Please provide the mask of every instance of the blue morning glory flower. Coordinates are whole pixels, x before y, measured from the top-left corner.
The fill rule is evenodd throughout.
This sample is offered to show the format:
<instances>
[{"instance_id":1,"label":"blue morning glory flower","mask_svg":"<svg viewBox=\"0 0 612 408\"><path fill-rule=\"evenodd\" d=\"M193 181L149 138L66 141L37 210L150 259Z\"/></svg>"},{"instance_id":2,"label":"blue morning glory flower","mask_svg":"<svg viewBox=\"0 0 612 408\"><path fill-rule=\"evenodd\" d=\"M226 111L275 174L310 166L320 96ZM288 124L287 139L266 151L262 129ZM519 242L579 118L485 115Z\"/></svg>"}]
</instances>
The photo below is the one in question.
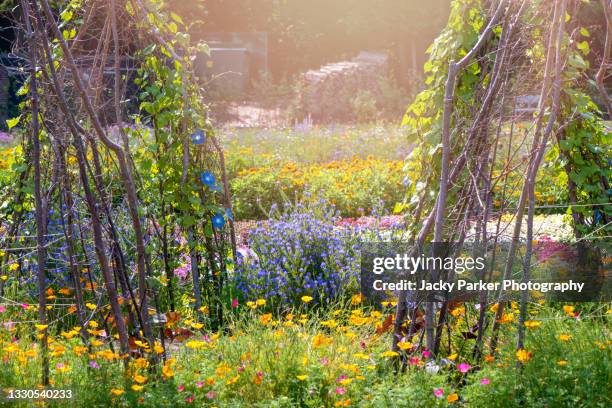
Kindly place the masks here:
<instances>
[{"instance_id":1,"label":"blue morning glory flower","mask_svg":"<svg viewBox=\"0 0 612 408\"><path fill-rule=\"evenodd\" d=\"M225 222L225 218L224 218L222 213L216 213L212 218L212 223L213 227L217 228L221 228L224 226Z\"/></svg>"},{"instance_id":2,"label":"blue morning glory flower","mask_svg":"<svg viewBox=\"0 0 612 408\"><path fill-rule=\"evenodd\" d=\"M200 178L202 183L208 186L212 186L211 187L215 185L215 178L213 174L211 172L207 171L202 173L201 174Z\"/></svg>"},{"instance_id":3,"label":"blue morning glory flower","mask_svg":"<svg viewBox=\"0 0 612 408\"><path fill-rule=\"evenodd\" d=\"M205 136L202 130L198 129L191 135L192 141L193 144L198 145L204 144L205 140Z\"/></svg>"},{"instance_id":4,"label":"blue morning glory flower","mask_svg":"<svg viewBox=\"0 0 612 408\"><path fill-rule=\"evenodd\" d=\"M228 208L226 208L225 214L228 219L232 221L234 220L233 215L230 209Z\"/></svg>"}]
</instances>

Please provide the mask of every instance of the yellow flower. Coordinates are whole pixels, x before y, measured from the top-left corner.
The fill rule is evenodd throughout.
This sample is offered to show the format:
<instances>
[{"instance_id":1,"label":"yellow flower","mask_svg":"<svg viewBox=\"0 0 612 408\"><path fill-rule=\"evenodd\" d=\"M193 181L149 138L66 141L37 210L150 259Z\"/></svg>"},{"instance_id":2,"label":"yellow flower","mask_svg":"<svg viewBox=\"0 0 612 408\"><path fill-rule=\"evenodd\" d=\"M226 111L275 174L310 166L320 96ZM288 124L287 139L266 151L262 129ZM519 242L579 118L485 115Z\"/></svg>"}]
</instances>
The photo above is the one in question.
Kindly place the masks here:
<instances>
[{"instance_id":1,"label":"yellow flower","mask_svg":"<svg viewBox=\"0 0 612 408\"><path fill-rule=\"evenodd\" d=\"M92 320L92 321L89 322L88 325L89 326L93 328L96 328L100 325L97 322Z\"/></svg>"},{"instance_id":2,"label":"yellow flower","mask_svg":"<svg viewBox=\"0 0 612 408\"><path fill-rule=\"evenodd\" d=\"M514 315L511 313L503 313L501 318L497 321L500 323L510 323L514 321Z\"/></svg>"},{"instance_id":3,"label":"yellow flower","mask_svg":"<svg viewBox=\"0 0 612 408\"><path fill-rule=\"evenodd\" d=\"M448 358L449 360L454 361L455 361L458 356L458 355L459 354L455 353L448 356Z\"/></svg>"},{"instance_id":4,"label":"yellow flower","mask_svg":"<svg viewBox=\"0 0 612 408\"><path fill-rule=\"evenodd\" d=\"M203 341L193 340L186 343L186 347L194 349L198 349L206 346L206 343Z\"/></svg>"},{"instance_id":5,"label":"yellow flower","mask_svg":"<svg viewBox=\"0 0 612 408\"><path fill-rule=\"evenodd\" d=\"M266 300L264 299L260 299L256 300L256 305L259 306L264 306L266 304Z\"/></svg>"},{"instance_id":6,"label":"yellow flower","mask_svg":"<svg viewBox=\"0 0 612 408\"><path fill-rule=\"evenodd\" d=\"M450 312L452 316L457 317L465 313L465 307L459 307L454 309Z\"/></svg>"},{"instance_id":7,"label":"yellow flower","mask_svg":"<svg viewBox=\"0 0 612 408\"><path fill-rule=\"evenodd\" d=\"M540 326L541 326L542 322L540 321L532 320L528 320L523 324L528 328L536 328Z\"/></svg>"},{"instance_id":8,"label":"yellow flower","mask_svg":"<svg viewBox=\"0 0 612 408\"><path fill-rule=\"evenodd\" d=\"M231 372L231 367L224 363L222 363L215 369L215 373L219 378L223 378Z\"/></svg>"},{"instance_id":9,"label":"yellow flower","mask_svg":"<svg viewBox=\"0 0 612 408\"><path fill-rule=\"evenodd\" d=\"M351 299L351 304L353 305L357 305L362 303L364 299L364 296L361 294L355 294L357 295L353 295Z\"/></svg>"},{"instance_id":10,"label":"yellow flower","mask_svg":"<svg viewBox=\"0 0 612 408\"><path fill-rule=\"evenodd\" d=\"M91 340L90 344L94 347L98 347L103 345L105 343L99 340L94 340L96 339L92 340Z\"/></svg>"},{"instance_id":11,"label":"yellow flower","mask_svg":"<svg viewBox=\"0 0 612 408\"><path fill-rule=\"evenodd\" d=\"M148 367L149 366L149 362L144 358L140 357L142 358L136 358L138 359L134 360L134 365L138 368L139 368L143 369Z\"/></svg>"},{"instance_id":12,"label":"yellow flower","mask_svg":"<svg viewBox=\"0 0 612 408\"><path fill-rule=\"evenodd\" d=\"M313 347L317 348L331 343L334 339L330 337L325 337L327 336L320 334L318 334L313 337L312 342Z\"/></svg>"},{"instance_id":13,"label":"yellow flower","mask_svg":"<svg viewBox=\"0 0 612 408\"><path fill-rule=\"evenodd\" d=\"M412 343L408 342L401 341L397 343L398 348L403 351L407 350L411 350L413 346Z\"/></svg>"},{"instance_id":14,"label":"yellow flower","mask_svg":"<svg viewBox=\"0 0 612 408\"><path fill-rule=\"evenodd\" d=\"M87 351L87 347L81 346L76 346L73 348L73 352L79 356L85 352Z\"/></svg>"},{"instance_id":15,"label":"yellow flower","mask_svg":"<svg viewBox=\"0 0 612 408\"><path fill-rule=\"evenodd\" d=\"M17 263L13 263L9 265L9 271L17 271L15 270L19 269L19 265Z\"/></svg>"},{"instance_id":16,"label":"yellow flower","mask_svg":"<svg viewBox=\"0 0 612 408\"><path fill-rule=\"evenodd\" d=\"M226 384L229 385L235 384L239 379L240 377L240 375L236 375L236 376L226 381Z\"/></svg>"},{"instance_id":17,"label":"yellow flower","mask_svg":"<svg viewBox=\"0 0 612 408\"><path fill-rule=\"evenodd\" d=\"M450 403L452 403L458 400L459 398L457 393L452 393L447 397L447 401Z\"/></svg>"},{"instance_id":18,"label":"yellow flower","mask_svg":"<svg viewBox=\"0 0 612 408\"><path fill-rule=\"evenodd\" d=\"M0 275L0 279L4 281L5 281L9 278L8 277L7 275L2 275L1 277Z\"/></svg>"},{"instance_id":19,"label":"yellow flower","mask_svg":"<svg viewBox=\"0 0 612 408\"><path fill-rule=\"evenodd\" d=\"M382 357L395 357L399 355L399 353L389 350L391 351L386 351L381 354Z\"/></svg>"},{"instance_id":20,"label":"yellow flower","mask_svg":"<svg viewBox=\"0 0 612 408\"><path fill-rule=\"evenodd\" d=\"M314 299L310 296L302 296L301 298L302 302L307 303L311 302Z\"/></svg>"},{"instance_id":21,"label":"yellow flower","mask_svg":"<svg viewBox=\"0 0 612 408\"><path fill-rule=\"evenodd\" d=\"M40 331L41 331L45 330L48 326L47 324L35 324L36 329Z\"/></svg>"},{"instance_id":22,"label":"yellow flower","mask_svg":"<svg viewBox=\"0 0 612 408\"><path fill-rule=\"evenodd\" d=\"M296 378L301 381L304 381L308 379L308 375L297 375Z\"/></svg>"},{"instance_id":23,"label":"yellow flower","mask_svg":"<svg viewBox=\"0 0 612 408\"><path fill-rule=\"evenodd\" d=\"M164 349L158 341L156 341L153 348L156 353L158 354L162 354L164 351Z\"/></svg>"},{"instance_id":24,"label":"yellow flower","mask_svg":"<svg viewBox=\"0 0 612 408\"><path fill-rule=\"evenodd\" d=\"M322 321L320 324L325 327L332 328L337 327L337 325L338 325L336 321L332 319L333 320L330 320Z\"/></svg>"},{"instance_id":25,"label":"yellow flower","mask_svg":"<svg viewBox=\"0 0 612 408\"><path fill-rule=\"evenodd\" d=\"M122 395L125 391L122 389L116 389L114 388L110 390L110 391L113 395L118 396Z\"/></svg>"},{"instance_id":26,"label":"yellow flower","mask_svg":"<svg viewBox=\"0 0 612 408\"><path fill-rule=\"evenodd\" d=\"M568 363L567 362L566 360L561 360L557 361L557 364L560 366L564 366Z\"/></svg>"},{"instance_id":27,"label":"yellow flower","mask_svg":"<svg viewBox=\"0 0 612 408\"><path fill-rule=\"evenodd\" d=\"M94 304L90 303L86 303L86 305L85 305L88 309L92 310L92 311L96 309L98 307Z\"/></svg>"},{"instance_id":28,"label":"yellow flower","mask_svg":"<svg viewBox=\"0 0 612 408\"><path fill-rule=\"evenodd\" d=\"M270 313L266 314L261 315L259 319L260 321L263 325L267 325L272 319L272 314Z\"/></svg>"},{"instance_id":29,"label":"yellow flower","mask_svg":"<svg viewBox=\"0 0 612 408\"><path fill-rule=\"evenodd\" d=\"M191 327L195 329L200 329L205 325L201 323L197 323L193 322L195 323L191 323Z\"/></svg>"},{"instance_id":30,"label":"yellow flower","mask_svg":"<svg viewBox=\"0 0 612 408\"><path fill-rule=\"evenodd\" d=\"M2 349L5 351L9 353L13 353L19 351L19 347L15 344L13 343L8 346Z\"/></svg>"},{"instance_id":31,"label":"yellow flower","mask_svg":"<svg viewBox=\"0 0 612 408\"><path fill-rule=\"evenodd\" d=\"M516 351L516 355L517 359L521 362L525 362L529 361L532 357L532 353L528 351L523 349L520 349Z\"/></svg>"},{"instance_id":32,"label":"yellow flower","mask_svg":"<svg viewBox=\"0 0 612 408\"><path fill-rule=\"evenodd\" d=\"M136 374L133 378L136 383L140 384L144 384L147 380L147 378L139 374Z\"/></svg>"},{"instance_id":33,"label":"yellow flower","mask_svg":"<svg viewBox=\"0 0 612 408\"><path fill-rule=\"evenodd\" d=\"M572 336L568 334L561 334L560 336L559 334L559 339L562 341L566 342L570 340Z\"/></svg>"},{"instance_id":34,"label":"yellow flower","mask_svg":"<svg viewBox=\"0 0 612 408\"><path fill-rule=\"evenodd\" d=\"M131 389L138 392L142 391L144 387L140 385L135 384L131 386Z\"/></svg>"},{"instance_id":35,"label":"yellow flower","mask_svg":"<svg viewBox=\"0 0 612 408\"><path fill-rule=\"evenodd\" d=\"M566 314L571 315L572 315L575 309L575 307L570 305L564 305L563 308L563 310Z\"/></svg>"}]
</instances>

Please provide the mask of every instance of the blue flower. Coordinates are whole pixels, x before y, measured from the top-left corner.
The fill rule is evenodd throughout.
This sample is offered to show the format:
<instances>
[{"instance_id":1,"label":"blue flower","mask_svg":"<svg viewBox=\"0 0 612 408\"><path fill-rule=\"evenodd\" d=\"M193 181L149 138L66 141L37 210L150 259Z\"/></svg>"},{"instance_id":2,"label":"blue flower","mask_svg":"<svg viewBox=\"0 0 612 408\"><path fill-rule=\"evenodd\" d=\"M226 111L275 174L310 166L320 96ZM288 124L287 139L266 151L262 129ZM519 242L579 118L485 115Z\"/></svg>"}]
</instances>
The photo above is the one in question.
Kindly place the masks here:
<instances>
[{"instance_id":1,"label":"blue flower","mask_svg":"<svg viewBox=\"0 0 612 408\"><path fill-rule=\"evenodd\" d=\"M211 172L207 171L202 173L201 174L200 178L202 183L208 186L214 186L215 184L215 178L213 174Z\"/></svg>"},{"instance_id":2,"label":"blue flower","mask_svg":"<svg viewBox=\"0 0 612 408\"><path fill-rule=\"evenodd\" d=\"M206 138L202 130L198 129L191 135L193 145L199 145L204 144Z\"/></svg>"},{"instance_id":3,"label":"blue flower","mask_svg":"<svg viewBox=\"0 0 612 408\"><path fill-rule=\"evenodd\" d=\"M225 219L222 213L219 212L212 217L212 223L213 227L217 228L221 228L223 227L225 223Z\"/></svg>"},{"instance_id":4,"label":"blue flower","mask_svg":"<svg viewBox=\"0 0 612 408\"><path fill-rule=\"evenodd\" d=\"M232 212L229 208L226 208L225 214L228 219L232 221L234 220Z\"/></svg>"}]
</instances>

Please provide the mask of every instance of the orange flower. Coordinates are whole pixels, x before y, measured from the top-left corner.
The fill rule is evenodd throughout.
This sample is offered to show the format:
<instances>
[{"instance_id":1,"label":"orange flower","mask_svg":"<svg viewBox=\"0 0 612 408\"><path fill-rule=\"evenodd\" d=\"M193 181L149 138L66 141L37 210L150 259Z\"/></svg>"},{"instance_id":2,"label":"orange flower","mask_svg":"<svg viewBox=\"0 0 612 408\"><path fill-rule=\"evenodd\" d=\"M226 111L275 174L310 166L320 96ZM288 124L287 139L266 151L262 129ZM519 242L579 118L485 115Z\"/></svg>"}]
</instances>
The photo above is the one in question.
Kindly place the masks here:
<instances>
[{"instance_id":1,"label":"orange flower","mask_svg":"<svg viewBox=\"0 0 612 408\"><path fill-rule=\"evenodd\" d=\"M532 357L532 353L524 349L520 349L516 351L516 355L517 359L521 362L525 362L529 361Z\"/></svg>"},{"instance_id":2,"label":"orange flower","mask_svg":"<svg viewBox=\"0 0 612 408\"><path fill-rule=\"evenodd\" d=\"M450 403L452 403L458 400L459 398L457 393L452 393L447 397L447 401Z\"/></svg>"}]
</instances>

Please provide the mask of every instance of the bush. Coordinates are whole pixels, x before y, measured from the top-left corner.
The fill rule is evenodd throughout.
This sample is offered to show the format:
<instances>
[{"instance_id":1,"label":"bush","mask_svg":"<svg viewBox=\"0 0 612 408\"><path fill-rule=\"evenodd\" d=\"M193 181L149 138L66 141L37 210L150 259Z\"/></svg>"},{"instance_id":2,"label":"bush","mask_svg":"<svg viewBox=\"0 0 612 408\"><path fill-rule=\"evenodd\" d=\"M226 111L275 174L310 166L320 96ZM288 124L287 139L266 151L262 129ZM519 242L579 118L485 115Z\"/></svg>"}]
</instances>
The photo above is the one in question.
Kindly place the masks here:
<instances>
[{"instance_id":1,"label":"bush","mask_svg":"<svg viewBox=\"0 0 612 408\"><path fill-rule=\"evenodd\" d=\"M269 155L241 155L235 158L230 158L230 172L234 211L237 219L266 219L268 209L275 205L281 205L289 199L301 199L312 202L323 198L335 205L340 214L345 217L353 217L369 214L380 201L385 202L385 209L389 210L403 197L402 174L403 163L398 160L387 160L371 158L334 161L322 164L302 164L276 159Z\"/></svg>"},{"instance_id":2,"label":"bush","mask_svg":"<svg viewBox=\"0 0 612 408\"><path fill-rule=\"evenodd\" d=\"M239 258L234 275L234 283L237 290L247 299L265 298L283 303L299 304L303 296L310 296L318 303L328 302L336 298L346 291L357 288L359 265L357 237L349 230L335 228L334 223L337 219L332 208L314 209L301 203L284 213L278 213L277 218L258 225L254 230L250 231L247 241L248 246L257 256L257 260L248 261Z\"/></svg>"}]
</instances>

